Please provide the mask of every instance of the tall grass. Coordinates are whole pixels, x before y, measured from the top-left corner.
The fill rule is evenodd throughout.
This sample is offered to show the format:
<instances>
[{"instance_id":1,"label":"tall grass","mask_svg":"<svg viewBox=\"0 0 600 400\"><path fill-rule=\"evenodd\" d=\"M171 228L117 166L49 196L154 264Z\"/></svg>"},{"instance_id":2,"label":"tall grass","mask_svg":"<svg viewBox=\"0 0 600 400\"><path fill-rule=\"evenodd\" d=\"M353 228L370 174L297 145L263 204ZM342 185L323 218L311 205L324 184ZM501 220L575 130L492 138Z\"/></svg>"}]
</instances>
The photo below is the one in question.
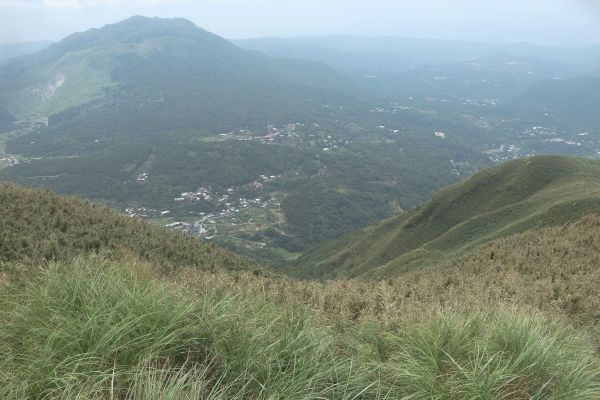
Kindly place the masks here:
<instances>
[{"instance_id":1,"label":"tall grass","mask_svg":"<svg viewBox=\"0 0 600 400\"><path fill-rule=\"evenodd\" d=\"M259 294L282 305L300 304L323 314L362 322L373 320L388 329L396 329L424 320L441 312L465 313L484 312L491 309L516 307L532 315L544 314L553 318L563 319L584 330L597 330L596 345L600 352L600 244L600 216L587 216L576 223L528 232L493 241L469 251L463 256L452 259L428 269L410 272L396 278L375 281L344 279L317 282L282 279L245 273L234 275L226 273L199 273L194 270L185 270L183 274L176 277L176 285L183 285L199 292L208 287L219 290L222 294L233 293Z\"/></svg>"},{"instance_id":2,"label":"tall grass","mask_svg":"<svg viewBox=\"0 0 600 400\"><path fill-rule=\"evenodd\" d=\"M349 399L362 394L377 395L369 369L356 367L351 356L341 356L343 345L326 325L322 325L300 308L283 308L249 298L225 297L206 292L199 299L187 293L177 293L151 279L152 275L144 265L133 261L118 263L88 257L72 264L53 264L41 278L28 284L21 293L14 291L5 295L0 316L2 398L110 398L163 398L161 392L173 393L174 398L312 398L319 397Z\"/></svg>"},{"instance_id":3,"label":"tall grass","mask_svg":"<svg viewBox=\"0 0 600 400\"><path fill-rule=\"evenodd\" d=\"M418 394L419 398L490 399L592 399L600 396L598 381L600 377L597 367L591 367L592 358L572 341L572 333L557 325L544 326L527 317L519 315L504 316L499 318L489 315L477 314L467 318L458 318L450 316L435 319L429 323L394 336L391 361L397 382L406 392Z\"/></svg>"},{"instance_id":4,"label":"tall grass","mask_svg":"<svg viewBox=\"0 0 600 400\"><path fill-rule=\"evenodd\" d=\"M600 399L599 365L588 343L569 328L560 324L528 318L518 313L440 314L428 320L400 329L385 329L374 323L356 323L344 318L327 318L297 304L274 304L263 295L246 293L242 295L204 288L199 294L159 280L147 265L134 259L108 261L99 257L87 257L68 263L55 263L38 277L24 284L14 282L0 286L0 399L162 399L508 399Z\"/></svg>"}]
</instances>

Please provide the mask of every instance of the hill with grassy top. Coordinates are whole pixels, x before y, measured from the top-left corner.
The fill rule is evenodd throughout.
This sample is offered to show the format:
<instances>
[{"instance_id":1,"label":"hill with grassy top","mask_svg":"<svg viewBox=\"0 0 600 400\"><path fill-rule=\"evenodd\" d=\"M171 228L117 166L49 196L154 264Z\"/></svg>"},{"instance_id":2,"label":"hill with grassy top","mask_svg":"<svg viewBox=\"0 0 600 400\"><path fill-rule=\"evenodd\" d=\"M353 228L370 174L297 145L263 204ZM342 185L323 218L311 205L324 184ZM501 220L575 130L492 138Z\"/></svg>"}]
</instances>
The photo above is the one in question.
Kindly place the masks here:
<instances>
[{"instance_id":1,"label":"hill with grassy top","mask_svg":"<svg viewBox=\"0 0 600 400\"><path fill-rule=\"evenodd\" d=\"M444 259L496 238L525 231L529 229L575 221L588 213L597 212L600 208L600 163L596 161L563 157L534 157L507 162L483 171L466 180L437 192L429 202L409 212L402 214L318 248L303 256L287 269L292 275L306 277L330 277L339 275L354 276L393 276L417 267L434 264Z\"/></svg>"},{"instance_id":2,"label":"hill with grassy top","mask_svg":"<svg viewBox=\"0 0 600 400\"><path fill-rule=\"evenodd\" d=\"M113 211L76 198L60 196L45 190L35 190L22 188L12 184L0 183L0 265L5 267L12 262L18 261L40 266L55 261L68 261L88 253L104 253L117 258L123 255L132 255L152 263L166 273L178 268L191 267L206 270L258 270L259 268L254 262L193 238L179 233L169 232L162 228L139 220L122 216Z\"/></svg>"},{"instance_id":3,"label":"hill with grassy top","mask_svg":"<svg viewBox=\"0 0 600 400\"><path fill-rule=\"evenodd\" d=\"M600 216L595 214L586 216L576 222L538 229L531 229L524 232L493 240L428 268L407 272L396 277L379 280L338 279L323 281L310 281L290 279L274 280L249 273L234 277L221 273L211 275L199 274L193 270L185 271L178 281L200 294L208 288L223 293L262 294L279 304L304 306L329 317L354 321L363 324L374 323L389 330L400 330L412 325L435 318L439 313L467 315L501 309L510 313L519 310L529 315L543 315L565 321L581 330L594 332L596 352L600 350L600 251Z\"/></svg>"}]
</instances>

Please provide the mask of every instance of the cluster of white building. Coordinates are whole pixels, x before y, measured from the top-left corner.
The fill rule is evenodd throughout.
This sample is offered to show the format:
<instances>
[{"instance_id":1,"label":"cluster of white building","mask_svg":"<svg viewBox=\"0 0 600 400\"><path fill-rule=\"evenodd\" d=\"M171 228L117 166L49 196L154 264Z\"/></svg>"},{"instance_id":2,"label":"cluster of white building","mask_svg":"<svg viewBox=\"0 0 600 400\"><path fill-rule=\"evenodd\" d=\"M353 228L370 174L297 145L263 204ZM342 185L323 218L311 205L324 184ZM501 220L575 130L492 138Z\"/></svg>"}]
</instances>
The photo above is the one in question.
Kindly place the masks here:
<instances>
[{"instance_id":1,"label":"cluster of white building","mask_svg":"<svg viewBox=\"0 0 600 400\"><path fill-rule=\"evenodd\" d=\"M151 218L152 217L168 217L172 212L168 210L161 211L145 207L127 207L122 211L126 216L133 217Z\"/></svg>"},{"instance_id":2,"label":"cluster of white building","mask_svg":"<svg viewBox=\"0 0 600 400\"><path fill-rule=\"evenodd\" d=\"M14 156L10 154L3 154L1 155L0 156L0 163L6 163L9 167L12 166L17 165L19 164L19 160Z\"/></svg>"},{"instance_id":3,"label":"cluster of white building","mask_svg":"<svg viewBox=\"0 0 600 400\"><path fill-rule=\"evenodd\" d=\"M210 201L214 198L214 194L211 193L210 190L204 187L200 187L197 191L193 192L185 192L181 193L179 197L174 198L174 201L178 202L189 201L198 201L202 200L206 201ZM229 189L232 190L234 189Z\"/></svg>"}]
</instances>

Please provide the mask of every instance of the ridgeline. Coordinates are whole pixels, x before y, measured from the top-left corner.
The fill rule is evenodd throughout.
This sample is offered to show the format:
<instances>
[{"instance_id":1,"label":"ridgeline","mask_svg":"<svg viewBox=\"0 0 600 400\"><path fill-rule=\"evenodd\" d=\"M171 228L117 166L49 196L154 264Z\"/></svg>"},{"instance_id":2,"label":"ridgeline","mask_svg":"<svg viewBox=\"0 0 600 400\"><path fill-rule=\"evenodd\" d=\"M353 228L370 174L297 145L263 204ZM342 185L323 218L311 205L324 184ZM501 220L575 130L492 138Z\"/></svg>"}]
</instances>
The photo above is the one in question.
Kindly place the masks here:
<instances>
[{"instance_id":1,"label":"ridgeline","mask_svg":"<svg viewBox=\"0 0 600 400\"><path fill-rule=\"evenodd\" d=\"M573 222L585 215L600 211L600 162L591 160L552 156L541 156L511 161L485 170L467 179L434 194L430 201L412 210L320 247L304 255L286 270L297 277L313 277L357 276L382 277L395 276L413 269L436 264L443 260L491 240L530 229Z\"/></svg>"}]
</instances>

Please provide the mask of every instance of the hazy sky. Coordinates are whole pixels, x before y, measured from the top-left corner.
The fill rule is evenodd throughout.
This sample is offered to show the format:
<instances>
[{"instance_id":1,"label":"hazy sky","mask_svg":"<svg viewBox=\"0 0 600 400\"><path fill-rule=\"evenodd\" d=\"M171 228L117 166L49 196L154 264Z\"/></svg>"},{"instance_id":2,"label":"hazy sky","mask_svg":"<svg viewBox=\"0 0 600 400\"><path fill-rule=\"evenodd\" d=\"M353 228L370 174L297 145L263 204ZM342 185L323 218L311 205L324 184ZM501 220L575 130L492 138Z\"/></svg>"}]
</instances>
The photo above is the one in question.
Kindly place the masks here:
<instances>
[{"instance_id":1,"label":"hazy sky","mask_svg":"<svg viewBox=\"0 0 600 400\"><path fill-rule=\"evenodd\" d=\"M292 0L0 0L0 43L46 39L57 40L71 33L118 21L136 14L149 16L182 17L190 19L200 26L215 33L232 39L265 36L291 36L339 33L375 36L379 35L455 39L501 42L527 41L548 44L577 45L600 44L600 0Z\"/></svg>"}]
</instances>

